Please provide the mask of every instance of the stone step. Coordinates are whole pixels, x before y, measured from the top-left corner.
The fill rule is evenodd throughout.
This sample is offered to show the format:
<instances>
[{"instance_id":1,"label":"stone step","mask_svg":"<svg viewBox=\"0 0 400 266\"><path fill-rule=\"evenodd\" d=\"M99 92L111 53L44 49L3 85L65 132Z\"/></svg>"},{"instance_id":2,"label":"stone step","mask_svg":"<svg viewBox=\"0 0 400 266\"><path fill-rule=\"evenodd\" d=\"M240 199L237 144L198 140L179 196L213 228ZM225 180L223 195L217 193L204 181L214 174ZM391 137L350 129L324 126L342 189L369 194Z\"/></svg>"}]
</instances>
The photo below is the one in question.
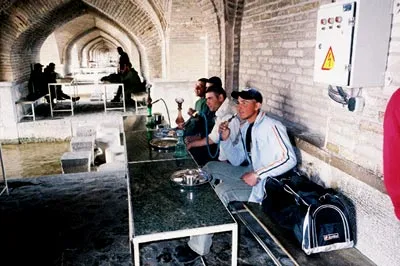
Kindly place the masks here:
<instances>
[{"instance_id":1,"label":"stone step","mask_svg":"<svg viewBox=\"0 0 400 266\"><path fill-rule=\"evenodd\" d=\"M72 152L89 151L91 154L91 162L93 165L94 158L95 138L95 136L77 136L72 138L70 142L70 151Z\"/></svg>"},{"instance_id":2,"label":"stone step","mask_svg":"<svg viewBox=\"0 0 400 266\"><path fill-rule=\"evenodd\" d=\"M66 152L62 155L61 160L61 164L63 174L70 173L90 172L91 152L89 151L77 151L73 152Z\"/></svg>"},{"instance_id":3,"label":"stone step","mask_svg":"<svg viewBox=\"0 0 400 266\"><path fill-rule=\"evenodd\" d=\"M97 168L97 172L122 172L121 174L123 175L126 169L125 163L119 162L113 162L111 163L106 163L101 165Z\"/></svg>"},{"instance_id":4,"label":"stone step","mask_svg":"<svg viewBox=\"0 0 400 266\"><path fill-rule=\"evenodd\" d=\"M106 149L105 152L105 159L107 163L111 163L117 161L124 162L125 160L124 146L120 145L121 146L112 146Z\"/></svg>"}]
</instances>

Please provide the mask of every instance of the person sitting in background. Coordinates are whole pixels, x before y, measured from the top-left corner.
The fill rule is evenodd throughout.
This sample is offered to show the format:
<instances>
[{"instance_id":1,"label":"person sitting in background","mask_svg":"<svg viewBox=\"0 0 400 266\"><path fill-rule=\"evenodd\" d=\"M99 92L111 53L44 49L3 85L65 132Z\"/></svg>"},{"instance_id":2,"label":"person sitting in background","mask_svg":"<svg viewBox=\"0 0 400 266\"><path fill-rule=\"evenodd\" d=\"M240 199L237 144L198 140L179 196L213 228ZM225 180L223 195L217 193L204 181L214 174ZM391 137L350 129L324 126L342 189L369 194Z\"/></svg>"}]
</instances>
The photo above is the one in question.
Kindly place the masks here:
<instances>
[{"instance_id":1,"label":"person sitting in background","mask_svg":"<svg viewBox=\"0 0 400 266\"><path fill-rule=\"evenodd\" d=\"M212 86L222 87L222 82L220 78L216 76L212 76L214 77L210 77L206 83L206 88L208 88Z\"/></svg>"},{"instance_id":2,"label":"person sitting in background","mask_svg":"<svg viewBox=\"0 0 400 266\"><path fill-rule=\"evenodd\" d=\"M132 67L131 63L128 63L122 67L122 71L120 75L120 82L124 84L124 89L125 103L128 105L134 105L134 101L131 94L134 93L145 92L146 90L145 83L141 81L137 71ZM122 91L122 86L119 86L117 92L115 96L111 101L112 102L119 102L121 101Z\"/></svg>"},{"instance_id":3,"label":"person sitting in background","mask_svg":"<svg viewBox=\"0 0 400 266\"><path fill-rule=\"evenodd\" d=\"M207 105L205 95L206 86L207 78L200 78L196 83L194 90L196 95L199 99L195 103L195 107L188 110L189 120L185 124L184 128L185 132L185 136L192 136L186 139L189 141L192 141L196 139L199 139L206 136L206 131L205 124L207 121L207 132L211 132L214 125L215 112L211 112ZM205 115L206 121L203 120Z\"/></svg>"},{"instance_id":4,"label":"person sitting in background","mask_svg":"<svg viewBox=\"0 0 400 266\"><path fill-rule=\"evenodd\" d=\"M81 99L79 98L81 97L72 97L66 94L62 91L62 86L60 85L50 85L50 99L46 98L49 103L54 104L54 99L61 100L71 99L73 103ZM56 72L55 71L55 63L51 63L45 68L44 73L44 78L47 86L50 83L57 83L57 79L61 78L61 76Z\"/></svg>"},{"instance_id":5,"label":"person sitting in background","mask_svg":"<svg viewBox=\"0 0 400 266\"><path fill-rule=\"evenodd\" d=\"M209 161L216 160L226 161L226 157L223 150L218 148L218 144L220 140L218 130L219 124L233 117L234 113L231 104L230 100L226 96L226 92L222 87L214 86L210 86L206 91L206 101L210 111L215 112L216 120L213 128L209 135L202 138L203 139L192 140L189 138L185 138L185 142L187 143L187 148L194 158L199 165L202 166ZM239 132L239 122L236 118L232 123L237 127L235 132Z\"/></svg>"},{"instance_id":6,"label":"person sitting in background","mask_svg":"<svg viewBox=\"0 0 400 266\"><path fill-rule=\"evenodd\" d=\"M44 66L39 63L35 63L29 79L28 86L29 93L27 97L28 99L35 100L40 97L47 94L48 92L47 85L45 81L44 75L42 71L42 67Z\"/></svg>"}]
</instances>

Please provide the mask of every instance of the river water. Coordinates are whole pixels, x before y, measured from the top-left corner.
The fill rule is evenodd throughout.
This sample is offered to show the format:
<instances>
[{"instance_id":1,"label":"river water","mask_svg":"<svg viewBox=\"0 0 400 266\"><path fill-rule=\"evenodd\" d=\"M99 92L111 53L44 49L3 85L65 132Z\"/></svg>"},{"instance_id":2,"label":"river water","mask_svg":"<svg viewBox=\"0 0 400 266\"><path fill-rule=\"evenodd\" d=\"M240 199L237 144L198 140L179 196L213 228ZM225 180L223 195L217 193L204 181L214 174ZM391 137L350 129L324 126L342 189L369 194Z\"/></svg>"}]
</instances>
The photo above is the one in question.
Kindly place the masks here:
<instances>
[{"instance_id":1,"label":"river water","mask_svg":"<svg viewBox=\"0 0 400 266\"><path fill-rule=\"evenodd\" d=\"M7 178L35 177L58 174L62 174L60 159L63 153L69 151L69 142L52 142L50 143L32 143L13 145L2 145L3 158L5 166L6 174Z\"/></svg>"}]
</instances>

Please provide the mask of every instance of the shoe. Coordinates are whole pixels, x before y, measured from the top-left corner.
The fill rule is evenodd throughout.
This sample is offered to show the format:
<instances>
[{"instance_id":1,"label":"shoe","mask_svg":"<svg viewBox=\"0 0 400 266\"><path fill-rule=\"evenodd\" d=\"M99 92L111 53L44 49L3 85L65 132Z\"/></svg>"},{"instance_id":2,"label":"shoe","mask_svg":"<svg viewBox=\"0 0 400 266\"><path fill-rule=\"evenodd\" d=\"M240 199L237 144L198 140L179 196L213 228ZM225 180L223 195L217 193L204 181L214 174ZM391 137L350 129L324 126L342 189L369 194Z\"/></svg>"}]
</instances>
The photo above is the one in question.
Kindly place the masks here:
<instances>
[{"instance_id":1,"label":"shoe","mask_svg":"<svg viewBox=\"0 0 400 266\"><path fill-rule=\"evenodd\" d=\"M196 259L200 257L200 255L192 250L187 244L183 246L179 246L175 248L175 252L176 252L175 256L179 262L188 263L195 261Z\"/></svg>"},{"instance_id":2,"label":"shoe","mask_svg":"<svg viewBox=\"0 0 400 266\"><path fill-rule=\"evenodd\" d=\"M71 98L72 102L75 102L80 100L80 99L79 95L78 97L73 97Z\"/></svg>"}]
</instances>

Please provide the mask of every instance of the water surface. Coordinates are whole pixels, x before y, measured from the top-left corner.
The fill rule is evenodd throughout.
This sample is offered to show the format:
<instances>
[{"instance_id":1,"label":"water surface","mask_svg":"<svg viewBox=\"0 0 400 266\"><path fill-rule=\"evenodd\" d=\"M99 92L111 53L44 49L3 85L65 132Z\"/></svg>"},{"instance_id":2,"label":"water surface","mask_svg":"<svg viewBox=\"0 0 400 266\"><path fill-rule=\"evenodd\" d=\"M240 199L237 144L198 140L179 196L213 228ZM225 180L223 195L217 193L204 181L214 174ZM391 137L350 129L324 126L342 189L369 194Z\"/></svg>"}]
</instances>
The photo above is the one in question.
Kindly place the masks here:
<instances>
[{"instance_id":1,"label":"water surface","mask_svg":"<svg viewBox=\"0 0 400 266\"><path fill-rule=\"evenodd\" d=\"M58 174L62 174L60 159L63 153L69 151L69 142L52 142L50 143L33 143L13 145L2 145L3 156L7 178L34 177Z\"/></svg>"}]
</instances>

